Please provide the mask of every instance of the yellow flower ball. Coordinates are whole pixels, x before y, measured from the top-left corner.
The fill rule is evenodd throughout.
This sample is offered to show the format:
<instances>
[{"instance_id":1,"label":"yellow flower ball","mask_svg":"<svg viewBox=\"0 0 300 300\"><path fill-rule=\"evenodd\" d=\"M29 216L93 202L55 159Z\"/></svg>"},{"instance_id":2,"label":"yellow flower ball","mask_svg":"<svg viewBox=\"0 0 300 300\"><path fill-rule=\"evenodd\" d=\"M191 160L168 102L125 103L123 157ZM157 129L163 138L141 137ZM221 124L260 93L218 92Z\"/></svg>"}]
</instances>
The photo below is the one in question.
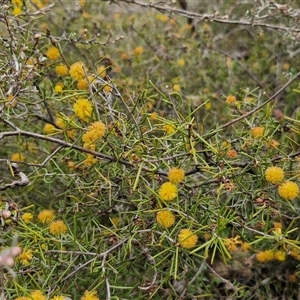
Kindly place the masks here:
<instances>
[{"instance_id":1,"label":"yellow flower ball","mask_svg":"<svg viewBox=\"0 0 300 300\"><path fill-rule=\"evenodd\" d=\"M230 95L226 97L226 103L231 104L235 104L237 100L235 96L234 95Z\"/></svg>"},{"instance_id":2,"label":"yellow flower ball","mask_svg":"<svg viewBox=\"0 0 300 300\"><path fill-rule=\"evenodd\" d=\"M184 170L180 168L171 168L168 173L168 178L171 183L177 184L183 181L185 176Z\"/></svg>"},{"instance_id":3,"label":"yellow flower ball","mask_svg":"<svg viewBox=\"0 0 300 300\"><path fill-rule=\"evenodd\" d=\"M60 53L58 48L56 47L52 47L47 51L46 56L51 60L56 60L60 57Z\"/></svg>"},{"instance_id":4,"label":"yellow flower ball","mask_svg":"<svg viewBox=\"0 0 300 300\"><path fill-rule=\"evenodd\" d=\"M59 235L63 234L67 232L67 227L63 221L62 220L59 220L52 222L49 227L49 230L51 234L55 235Z\"/></svg>"},{"instance_id":5,"label":"yellow flower ball","mask_svg":"<svg viewBox=\"0 0 300 300\"><path fill-rule=\"evenodd\" d=\"M165 182L167 183L162 184L159 190L159 195L161 199L166 201L170 201L177 197L177 193L178 194L176 185L170 182Z\"/></svg>"},{"instance_id":6,"label":"yellow flower ball","mask_svg":"<svg viewBox=\"0 0 300 300\"><path fill-rule=\"evenodd\" d=\"M73 64L70 67L69 73L72 78L78 81L79 80L84 78L85 76L85 72L87 72L87 69L85 65L81 62L77 62Z\"/></svg>"},{"instance_id":7,"label":"yellow flower ball","mask_svg":"<svg viewBox=\"0 0 300 300\"><path fill-rule=\"evenodd\" d=\"M181 229L178 235L178 241L181 247L188 249L193 248L196 244L198 240L198 236L195 234L189 229Z\"/></svg>"},{"instance_id":8,"label":"yellow flower ball","mask_svg":"<svg viewBox=\"0 0 300 300\"><path fill-rule=\"evenodd\" d=\"M25 221L23 222L27 224L30 223L33 219L33 214L31 213L26 212L28 213L24 213L21 218L23 219L21 220Z\"/></svg>"},{"instance_id":9,"label":"yellow flower ball","mask_svg":"<svg viewBox=\"0 0 300 300\"><path fill-rule=\"evenodd\" d=\"M285 251L277 250L279 251L275 251L274 254L274 259L278 261L282 261L281 262L286 260L286 253Z\"/></svg>"},{"instance_id":10,"label":"yellow flower ball","mask_svg":"<svg viewBox=\"0 0 300 300\"><path fill-rule=\"evenodd\" d=\"M43 292L39 290L36 290L30 293L31 298L29 299L40 300L46 300L47 298Z\"/></svg>"},{"instance_id":11,"label":"yellow flower ball","mask_svg":"<svg viewBox=\"0 0 300 300\"><path fill-rule=\"evenodd\" d=\"M88 121L92 113L93 107L91 102L87 99L78 99L73 106L74 111L77 117L82 120L86 122Z\"/></svg>"},{"instance_id":12,"label":"yellow flower ball","mask_svg":"<svg viewBox=\"0 0 300 300\"><path fill-rule=\"evenodd\" d=\"M26 159L25 155L24 155L21 153L14 153L13 155L12 153L10 160L15 161L21 161L21 162L25 161L25 157Z\"/></svg>"},{"instance_id":13,"label":"yellow flower ball","mask_svg":"<svg viewBox=\"0 0 300 300\"><path fill-rule=\"evenodd\" d=\"M254 139L258 139L262 137L264 134L264 129L265 131L264 127L255 127L251 129L251 134Z\"/></svg>"},{"instance_id":14,"label":"yellow flower ball","mask_svg":"<svg viewBox=\"0 0 300 300\"><path fill-rule=\"evenodd\" d=\"M99 300L99 298L97 296L97 291L95 291L89 292L87 289L84 294L81 298L81 300Z\"/></svg>"},{"instance_id":15,"label":"yellow flower ball","mask_svg":"<svg viewBox=\"0 0 300 300\"><path fill-rule=\"evenodd\" d=\"M49 210L45 209L46 210L42 210L38 215L38 219L42 224L46 224L50 223L54 216L54 212L53 210Z\"/></svg>"},{"instance_id":16,"label":"yellow flower ball","mask_svg":"<svg viewBox=\"0 0 300 300\"><path fill-rule=\"evenodd\" d=\"M175 222L175 217L173 213L171 211L167 210L164 210L157 212L156 216L156 220L158 224L159 224L163 227L168 228L172 226Z\"/></svg>"},{"instance_id":17,"label":"yellow flower ball","mask_svg":"<svg viewBox=\"0 0 300 300\"><path fill-rule=\"evenodd\" d=\"M292 200L296 198L298 196L299 192L299 188L297 184L297 183L290 181L286 181L279 185L278 190L279 195L286 200Z\"/></svg>"},{"instance_id":18,"label":"yellow flower ball","mask_svg":"<svg viewBox=\"0 0 300 300\"><path fill-rule=\"evenodd\" d=\"M163 130L169 135L175 132L175 130L174 126L168 124L163 126Z\"/></svg>"},{"instance_id":19,"label":"yellow flower ball","mask_svg":"<svg viewBox=\"0 0 300 300\"><path fill-rule=\"evenodd\" d=\"M181 58L177 60L177 64L179 67L183 67L185 64L185 60L182 58Z\"/></svg>"},{"instance_id":20,"label":"yellow flower ball","mask_svg":"<svg viewBox=\"0 0 300 300\"><path fill-rule=\"evenodd\" d=\"M43 129L44 133L48 134L52 134L57 133L58 130L54 125L47 123L45 124Z\"/></svg>"},{"instance_id":21,"label":"yellow flower ball","mask_svg":"<svg viewBox=\"0 0 300 300\"><path fill-rule=\"evenodd\" d=\"M60 85L56 85L54 88L55 93L58 93L56 94L61 93L62 93L63 89L64 88Z\"/></svg>"},{"instance_id":22,"label":"yellow flower ball","mask_svg":"<svg viewBox=\"0 0 300 300\"><path fill-rule=\"evenodd\" d=\"M59 76L64 77L62 76L67 76L69 74L69 70L67 66L65 65L59 65L55 67L56 74Z\"/></svg>"},{"instance_id":23,"label":"yellow flower ball","mask_svg":"<svg viewBox=\"0 0 300 300\"><path fill-rule=\"evenodd\" d=\"M265 177L267 181L272 183L275 184L282 182L284 178L284 172L282 168L274 166L270 166L272 167L268 167L265 172Z\"/></svg>"},{"instance_id":24,"label":"yellow flower ball","mask_svg":"<svg viewBox=\"0 0 300 300\"><path fill-rule=\"evenodd\" d=\"M257 253L256 254L256 258L258 262L263 263L273 260L274 260L274 252L271 250L266 250L264 251L260 251Z\"/></svg>"},{"instance_id":25,"label":"yellow flower ball","mask_svg":"<svg viewBox=\"0 0 300 300\"><path fill-rule=\"evenodd\" d=\"M16 6L16 8L15 6L12 12L12 15L17 16L21 14L22 13L22 9L20 7Z\"/></svg>"},{"instance_id":26,"label":"yellow flower ball","mask_svg":"<svg viewBox=\"0 0 300 300\"><path fill-rule=\"evenodd\" d=\"M137 56L141 55L144 51L144 48L142 46L138 46L133 50L133 54Z\"/></svg>"},{"instance_id":27,"label":"yellow flower ball","mask_svg":"<svg viewBox=\"0 0 300 300\"><path fill-rule=\"evenodd\" d=\"M18 260L25 266L29 265L29 264L33 257L32 251L31 249L25 250L23 249L21 254L18 256Z\"/></svg>"},{"instance_id":28,"label":"yellow flower ball","mask_svg":"<svg viewBox=\"0 0 300 300\"><path fill-rule=\"evenodd\" d=\"M94 142L98 139L103 137L105 133L106 129L106 128L105 124L100 121L98 121L93 123L88 127L88 128L87 132L83 134L82 139L83 142L87 144L93 143Z\"/></svg>"}]
</instances>

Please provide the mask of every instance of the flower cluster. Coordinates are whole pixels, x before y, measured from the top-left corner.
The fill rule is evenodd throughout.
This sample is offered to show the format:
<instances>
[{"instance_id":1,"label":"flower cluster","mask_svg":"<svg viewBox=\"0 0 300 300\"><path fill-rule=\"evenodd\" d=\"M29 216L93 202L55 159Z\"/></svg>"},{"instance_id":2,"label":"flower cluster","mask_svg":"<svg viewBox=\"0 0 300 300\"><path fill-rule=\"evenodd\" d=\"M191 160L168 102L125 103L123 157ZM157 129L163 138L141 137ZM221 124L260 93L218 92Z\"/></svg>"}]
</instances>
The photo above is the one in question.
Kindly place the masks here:
<instances>
[{"instance_id":1,"label":"flower cluster","mask_svg":"<svg viewBox=\"0 0 300 300\"><path fill-rule=\"evenodd\" d=\"M105 124L100 121L98 121L93 123L88 127L88 128L87 132L83 134L82 139L83 142L86 148L89 144L95 143L97 139L101 138L104 136L106 129L106 128Z\"/></svg>"},{"instance_id":2,"label":"flower cluster","mask_svg":"<svg viewBox=\"0 0 300 300\"><path fill-rule=\"evenodd\" d=\"M285 261L286 257L286 252L279 250L274 251L270 250L266 250L264 251L260 251L257 253L256 254L256 258L258 262L263 263L276 260L279 261Z\"/></svg>"}]
</instances>

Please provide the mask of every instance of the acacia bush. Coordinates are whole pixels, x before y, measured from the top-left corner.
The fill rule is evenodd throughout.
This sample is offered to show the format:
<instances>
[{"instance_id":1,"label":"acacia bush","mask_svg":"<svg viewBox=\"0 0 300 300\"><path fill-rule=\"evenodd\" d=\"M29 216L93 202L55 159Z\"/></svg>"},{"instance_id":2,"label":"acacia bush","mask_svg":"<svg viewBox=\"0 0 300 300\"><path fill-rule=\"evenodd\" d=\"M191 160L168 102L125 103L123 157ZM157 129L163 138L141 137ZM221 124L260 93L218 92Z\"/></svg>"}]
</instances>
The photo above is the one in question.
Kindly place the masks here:
<instances>
[{"instance_id":1,"label":"acacia bush","mask_svg":"<svg viewBox=\"0 0 300 300\"><path fill-rule=\"evenodd\" d=\"M239 1L213 2L204 14L179 10L173 1L156 1L118 0L100 3L92 1L55 2L44 0L1 0L0 5L0 99L1 233L1 299L33 300L161 299L299 299L299 109L299 64L296 58L299 40L299 11L295 4L282 4L271 1ZM196 31L192 33L186 17L193 19Z\"/></svg>"}]
</instances>

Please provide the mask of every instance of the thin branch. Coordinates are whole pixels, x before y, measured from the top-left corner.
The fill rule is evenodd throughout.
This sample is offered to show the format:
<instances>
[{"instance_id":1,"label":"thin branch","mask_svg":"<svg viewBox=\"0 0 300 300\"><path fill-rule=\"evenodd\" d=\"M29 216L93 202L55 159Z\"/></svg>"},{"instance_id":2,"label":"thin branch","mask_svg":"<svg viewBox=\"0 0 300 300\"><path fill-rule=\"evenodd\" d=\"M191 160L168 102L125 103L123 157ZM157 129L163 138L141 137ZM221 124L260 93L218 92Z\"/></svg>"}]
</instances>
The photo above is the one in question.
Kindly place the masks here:
<instances>
[{"instance_id":1,"label":"thin branch","mask_svg":"<svg viewBox=\"0 0 300 300\"><path fill-rule=\"evenodd\" d=\"M300 28L280 26L266 23L255 22L253 19L249 20L232 20L227 17L229 16L223 16L219 17L217 13L213 14L201 14L194 12L179 9L165 5L161 5L153 3L147 3L135 0L119 0L119 2L124 2L128 4L134 4L142 7L149 8L153 8L161 12L172 14L176 14L190 19L196 19L197 21L208 22L212 22L231 25L241 25L255 27L261 27L273 29L295 33L300 32Z\"/></svg>"}]
</instances>

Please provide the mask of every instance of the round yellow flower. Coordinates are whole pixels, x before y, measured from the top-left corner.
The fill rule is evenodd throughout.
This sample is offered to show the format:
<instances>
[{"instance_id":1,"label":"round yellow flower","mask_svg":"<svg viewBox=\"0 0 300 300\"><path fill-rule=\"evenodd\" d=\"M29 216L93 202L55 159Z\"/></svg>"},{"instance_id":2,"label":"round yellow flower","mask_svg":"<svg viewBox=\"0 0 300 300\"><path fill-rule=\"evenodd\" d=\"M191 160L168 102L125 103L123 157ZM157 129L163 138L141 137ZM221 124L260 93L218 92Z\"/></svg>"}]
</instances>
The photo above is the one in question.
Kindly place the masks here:
<instances>
[{"instance_id":1,"label":"round yellow flower","mask_svg":"<svg viewBox=\"0 0 300 300\"><path fill-rule=\"evenodd\" d=\"M104 79L105 79L106 75L107 77L106 67L103 65L101 65L97 68L97 72L98 76L99 76Z\"/></svg>"},{"instance_id":2,"label":"round yellow flower","mask_svg":"<svg viewBox=\"0 0 300 300\"><path fill-rule=\"evenodd\" d=\"M78 99L73 106L74 111L77 117L82 120L86 122L88 121L91 115L93 108L92 104L89 100L85 99Z\"/></svg>"},{"instance_id":3,"label":"round yellow flower","mask_svg":"<svg viewBox=\"0 0 300 300\"><path fill-rule=\"evenodd\" d=\"M47 123L45 124L43 129L44 133L49 134L57 133L58 130L54 125Z\"/></svg>"},{"instance_id":4,"label":"round yellow flower","mask_svg":"<svg viewBox=\"0 0 300 300\"><path fill-rule=\"evenodd\" d=\"M103 137L105 133L106 129L106 128L105 124L100 121L92 123L88 128L88 131L82 135L82 140L85 144L89 144L94 142L98 139Z\"/></svg>"},{"instance_id":5,"label":"round yellow flower","mask_svg":"<svg viewBox=\"0 0 300 300\"><path fill-rule=\"evenodd\" d=\"M144 51L144 48L142 46L138 46L133 50L133 54L137 56L141 55Z\"/></svg>"},{"instance_id":6,"label":"round yellow flower","mask_svg":"<svg viewBox=\"0 0 300 300\"><path fill-rule=\"evenodd\" d=\"M168 124L163 126L163 130L169 135L175 132L175 130L174 126Z\"/></svg>"},{"instance_id":7,"label":"round yellow flower","mask_svg":"<svg viewBox=\"0 0 300 300\"><path fill-rule=\"evenodd\" d=\"M29 265L29 263L32 259L33 257L32 250L30 249L28 250L23 250L21 254L18 256L18 260L22 262L21 263L25 266Z\"/></svg>"},{"instance_id":8,"label":"round yellow flower","mask_svg":"<svg viewBox=\"0 0 300 300\"><path fill-rule=\"evenodd\" d=\"M181 89L179 84L174 84L173 87L173 91L176 92L180 92Z\"/></svg>"},{"instance_id":9,"label":"round yellow flower","mask_svg":"<svg viewBox=\"0 0 300 300\"><path fill-rule=\"evenodd\" d=\"M226 103L231 104L235 104L236 102L237 101L235 96L231 95L230 95L226 97Z\"/></svg>"},{"instance_id":10,"label":"round yellow flower","mask_svg":"<svg viewBox=\"0 0 300 300\"><path fill-rule=\"evenodd\" d=\"M270 166L272 167L268 167L265 172L265 177L267 181L272 183L275 184L282 182L284 178L284 172L282 168L274 166Z\"/></svg>"},{"instance_id":11,"label":"round yellow flower","mask_svg":"<svg viewBox=\"0 0 300 300\"><path fill-rule=\"evenodd\" d=\"M63 300L67 299L63 296L55 296L50 299L51 300Z\"/></svg>"},{"instance_id":12,"label":"round yellow flower","mask_svg":"<svg viewBox=\"0 0 300 300\"><path fill-rule=\"evenodd\" d=\"M43 224L49 224L53 218L54 216L54 211L52 210L44 209L46 210L42 210L38 215L38 220Z\"/></svg>"},{"instance_id":13,"label":"round yellow flower","mask_svg":"<svg viewBox=\"0 0 300 300\"><path fill-rule=\"evenodd\" d=\"M42 291L38 290L36 290L30 293L31 299L36 300L46 300L47 298Z\"/></svg>"},{"instance_id":14,"label":"round yellow flower","mask_svg":"<svg viewBox=\"0 0 300 300\"><path fill-rule=\"evenodd\" d=\"M171 168L168 173L168 178L171 183L177 184L183 181L185 176L184 170L180 168Z\"/></svg>"},{"instance_id":15,"label":"round yellow flower","mask_svg":"<svg viewBox=\"0 0 300 300\"><path fill-rule=\"evenodd\" d=\"M181 229L178 235L178 241L181 247L188 249L193 248L196 244L198 240L198 236L195 234L189 229Z\"/></svg>"},{"instance_id":16,"label":"round yellow flower","mask_svg":"<svg viewBox=\"0 0 300 300\"><path fill-rule=\"evenodd\" d=\"M58 48L56 47L52 47L47 51L46 56L51 60L56 60L60 57L60 53Z\"/></svg>"},{"instance_id":17,"label":"round yellow flower","mask_svg":"<svg viewBox=\"0 0 300 300\"><path fill-rule=\"evenodd\" d=\"M251 129L251 134L253 138L258 139L264 135L264 129L265 131L264 127L255 127Z\"/></svg>"},{"instance_id":18,"label":"round yellow flower","mask_svg":"<svg viewBox=\"0 0 300 300\"><path fill-rule=\"evenodd\" d=\"M16 8L15 6L12 12L12 15L17 16L21 14L22 13L22 9L20 7L16 6Z\"/></svg>"},{"instance_id":19,"label":"round yellow flower","mask_svg":"<svg viewBox=\"0 0 300 300\"><path fill-rule=\"evenodd\" d=\"M262 263L267 262L273 260L274 260L274 252L271 250L267 250L263 251L259 251L257 254L256 252L256 258L258 262Z\"/></svg>"},{"instance_id":20,"label":"round yellow flower","mask_svg":"<svg viewBox=\"0 0 300 300\"><path fill-rule=\"evenodd\" d=\"M168 228L172 226L175 222L175 217L173 213L171 211L167 210L163 210L158 212L157 211L156 217L157 223L161 225L163 227Z\"/></svg>"},{"instance_id":21,"label":"round yellow flower","mask_svg":"<svg viewBox=\"0 0 300 300\"><path fill-rule=\"evenodd\" d=\"M67 232L67 227L63 221L62 220L59 220L52 222L49 227L49 230L51 234L55 235L59 235L63 234Z\"/></svg>"},{"instance_id":22,"label":"round yellow flower","mask_svg":"<svg viewBox=\"0 0 300 300\"><path fill-rule=\"evenodd\" d=\"M84 294L81 298L81 300L99 300L99 298L97 296L97 291L89 292L87 289Z\"/></svg>"},{"instance_id":23,"label":"round yellow flower","mask_svg":"<svg viewBox=\"0 0 300 300\"><path fill-rule=\"evenodd\" d=\"M182 58L181 58L177 60L177 64L179 67L183 67L185 64L185 60Z\"/></svg>"},{"instance_id":24,"label":"round yellow flower","mask_svg":"<svg viewBox=\"0 0 300 300\"><path fill-rule=\"evenodd\" d=\"M23 222L27 224L30 223L33 219L33 214L31 213L26 212L28 213L24 213L21 218L23 219L21 220L25 221Z\"/></svg>"},{"instance_id":25,"label":"round yellow flower","mask_svg":"<svg viewBox=\"0 0 300 300\"><path fill-rule=\"evenodd\" d=\"M279 195L286 200L292 200L298 196L299 192L299 188L297 184L297 183L290 181L286 181L279 185L278 190Z\"/></svg>"},{"instance_id":26,"label":"round yellow flower","mask_svg":"<svg viewBox=\"0 0 300 300\"><path fill-rule=\"evenodd\" d=\"M13 161L25 161L25 157L26 158L22 153L16 153L12 154L10 159Z\"/></svg>"},{"instance_id":27,"label":"round yellow flower","mask_svg":"<svg viewBox=\"0 0 300 300\"><path fill-rule=\"evenodd\" d=\"M67 76L69 74L69 70L67 66L65 65L59 65L55 67L56 74L59 76Z\"/></svg>"},{"instance_id":28,"label":"round yellow flower","mask_svg":"<svg viewBox=\"0 0 300 300\"><path fill-rule=\"evenodd\" d=\"M167 183L162 184L159 190L159 195L162 200L169 201L173 200L177 195L178 194L176 185L170 182L165 182Z\"/></svg>"},{"instance_id":29,"label":"round yellow flower","mask_svg":"<svg viewBox=\"0 0 300 300\"><path fill-rule=\"evenodd\" d=\"M82 163L86 166L90 167L94 165L94 164L98 162L98 159L94 156L90 154L87 154L86 158Z\"/></svg>"},{"instance_id":30,"label":"round yellow flower","mask_svg":"<svg viewBox=\"0 0 300 300\"><path fill-rule=\"evenodd\" d=\"M286 252L284 251L278 250L274 252L274 259L278 261L282 261L281 262L286 260Z\"/></svg>"},{"instance_id":31,"label":"round yellow flower","mask_svg":"<svg viewBox=\"0 0 300 300\"><path fill-rule=\"evenodd\" d=\"M85 72L87 72L87 69L85 65L81 62L77 62L73 64L70 67L69 73L72 78L78 81L79 80L84 78L85 76Z\"/></svg>"},{"instance_id":32,"label":"round yellow flower","mask_svg":"<svg viewBox=\"0 0 300 300\"><path fill-rule=\"evenodd\" d=\"M63 87L60 85L56 85L54 88L55 93L62 93Z\"/></svg>"}]
</instances>

